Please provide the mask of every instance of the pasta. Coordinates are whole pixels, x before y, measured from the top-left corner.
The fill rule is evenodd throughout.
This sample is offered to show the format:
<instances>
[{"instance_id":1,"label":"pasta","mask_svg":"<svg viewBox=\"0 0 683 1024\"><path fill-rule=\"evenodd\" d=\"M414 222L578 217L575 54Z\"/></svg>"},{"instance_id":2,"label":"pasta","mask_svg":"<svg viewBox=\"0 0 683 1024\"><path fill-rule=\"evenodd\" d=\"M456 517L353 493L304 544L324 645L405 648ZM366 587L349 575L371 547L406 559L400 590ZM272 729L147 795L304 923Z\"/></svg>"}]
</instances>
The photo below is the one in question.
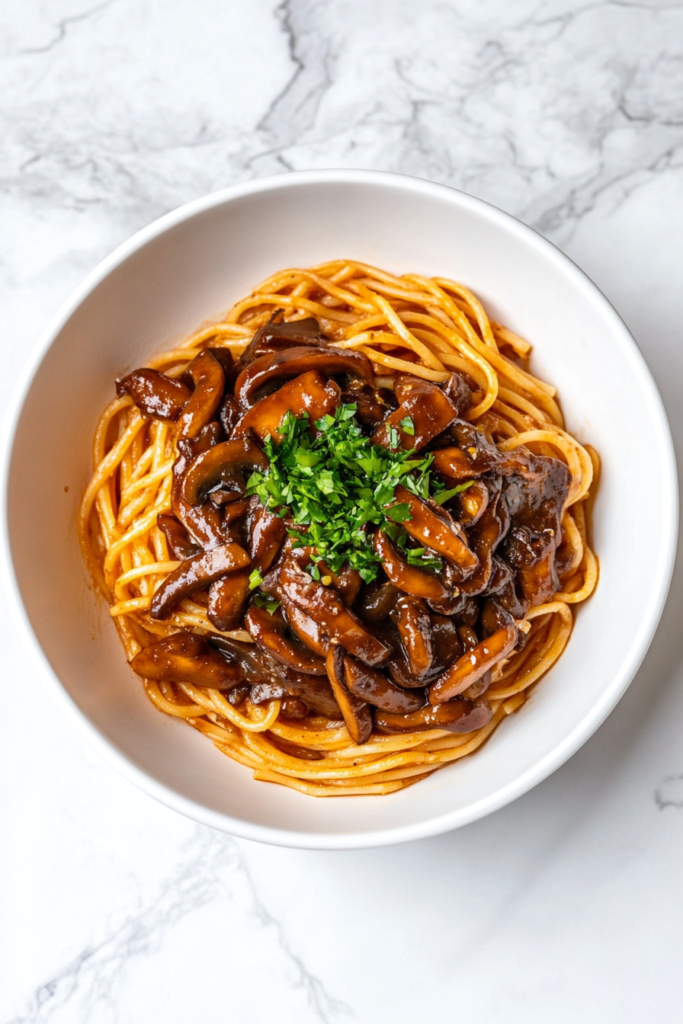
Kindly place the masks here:
<instances>
[{"instance_id":1,"label":"pasta","mask_svg":"<svg viewBox=\"0 0 683 1024\"><path fill-rule=\"evenodd\" d=\"M590 543L590 511L599 473L599 456L566 432L555 388L530 373L530 344L489 318L476 296L454 280L410 274L397 275L341 258L310 269L287 269L272 276L224 315L120 382L118 395L102 414L93 442L94 474L82 500L78 533L87 565L110 606L127 658L137 666L147 695L156 708L189 724L259 779L315 796L380 795L398 791L480 748L504 718L516 712L563 652L571 635L575 606L589 598L598 581L598 562ZM238 530L257 505L260 515L279 450L317 459L314 430L300 442L301 395L342 432L341 410L385 402L382 419L351 434L360 451L378 443L389 472L421 451L406 488L399 480L383 522L347 564L331 540L325 562L304 519L298 533L282 504L259 522L278 535L271 562L259 568ZM351 588L348 612L366 638L355 647L321 613L312 641L309 608L296 597L309 587L313 602L326 586L342 615ZM313 330L316 340L285 340L259 356L252 340L287 323ZM415 546L422 514L444 525L444 549ZM438 629L457 646L457 659L434 669ZM259 664L293 664L294 649L299 669L259 682ZM447 420L420 436L422 415L438 419L438 402L447 403ZM423 500L414 481L420 473L441 488ZM405 647L412 636L419 648L421 628L426 629L428 653ZM400 711L392 714L379 677L383 675ZM230 465L211 454L232 444ZM376 611L383 600L391 607L384 626ZM192 664L185 674L166 668L165 655L173 665ZM402 583L411 571L425 594ZM390 511L401 506L405 519L395 524ZM352 378L369 365L374 376Z\"/></svg>"}]
</instances>

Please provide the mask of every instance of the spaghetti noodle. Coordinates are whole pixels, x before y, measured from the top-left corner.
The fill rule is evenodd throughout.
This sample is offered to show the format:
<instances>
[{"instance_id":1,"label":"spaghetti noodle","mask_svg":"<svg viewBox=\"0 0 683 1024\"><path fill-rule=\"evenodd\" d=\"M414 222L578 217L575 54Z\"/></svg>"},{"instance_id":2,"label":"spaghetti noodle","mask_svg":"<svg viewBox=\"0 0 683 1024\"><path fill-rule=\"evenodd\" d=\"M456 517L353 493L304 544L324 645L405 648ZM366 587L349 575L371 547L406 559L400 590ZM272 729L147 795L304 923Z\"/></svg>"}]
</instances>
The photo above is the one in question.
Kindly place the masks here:
<instances>
[{"instance_id":1,"label":"spaghetti noodle","mask_svg":"<svg viewBox=\"0 0 683 1024\"><path fill-rule=\"evenodd\" d=\"M479 749L504 718L517 710L562 653L573 629L573 607L589 598L597 583L598 563L589 543L590 505L598 478L598 456L566 432L555 389L529 371L530 344L489 318L478 299L465 287L446 278L391 274L359 262L335 260L313 268L285 270L270 277L223 316L168 352L153 357L103 413L93 441L94 474L82 501L78 530L86 563L107 599L129 661L148 666L142 685L156 708L189 724L258 778L317 796L373 795L395 792ZM423 409L439 398L457 412L435 438L425 433L419 454L441 490L423 502L414 484L395 500L410 510L399 526L387 521L375 531L375 564L359 552L350 598L338 563L331 570L302 535L282 545L270 564L255 570L235 531L266 491L245 495L244 469L263 482L276 464L273 430L302 411L289 396L306 376L329 421L341 423L339 412L370 393L377 422L354 431L354 444L383 446L386 467L416 444L421 429L410 409ZM392 649L387 687L407 694L395 715L373 701L388 655L341 641L323 615L311 640L310 606L297 600L307 587L326 588L375 643ZM331 711L304 688L288 688L289 668L276 686L257 688L259 656L278 664L276 630L286 630L285 662L295 648L318 688L332 684ZM300 340L253 348L270 324L309 325L316 320L318 362L306 370ZM460 556L414 546L421 514L435 516L448 532L446 544L461 544ZM206 666L207 678L149 668L160 641L176 660ZM225 444L241 445L241 464L207 478L209 455ZM239 622L219 614L209 595L220 580L230 579L229 605L240 608ZM404 648L418 620L430 636L426 660ZM222 406L206 409L214 363L235 389L220 387ZM454 654L430 674L438 629L452 641ZM411 568L420 586L432 579L428 598L400 582ZM271 579L270 605L255 607L253 589ZM278 413L270 428L258 420L267 402ZM272 377L286 359L302 374ZM383 626L376 610L386 598L392 610ZM465 731L453 731L453 709L462 714ZM316 452L315 430L305 440L305 452ZM347 381L341 406L335 377ZM559 531L548 526L553 499ZM246 678L235 651L253 667ZM286 550L290 568L276 573ZM372 367L370 380L354 367ZM359 374L354 393L348 375Z\"/></svg>"}]
</instances>

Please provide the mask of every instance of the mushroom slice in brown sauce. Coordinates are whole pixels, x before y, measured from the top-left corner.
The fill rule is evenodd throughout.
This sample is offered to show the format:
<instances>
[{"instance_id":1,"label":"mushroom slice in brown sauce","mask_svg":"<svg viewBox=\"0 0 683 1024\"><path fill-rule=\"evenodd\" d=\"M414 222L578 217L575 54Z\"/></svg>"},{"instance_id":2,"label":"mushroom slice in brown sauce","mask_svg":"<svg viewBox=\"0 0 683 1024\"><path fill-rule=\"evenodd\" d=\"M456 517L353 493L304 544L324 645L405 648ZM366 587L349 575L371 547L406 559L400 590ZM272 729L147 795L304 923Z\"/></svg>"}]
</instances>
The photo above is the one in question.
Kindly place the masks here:
<instances>
[{"instance_id":1,"label":"mushroom slice in brown sauce","mask_svg":"<svg viewBox=\"0 0 683 1024\"><path fill-rule=\"evenodd\" d=\"M178 436L184 438L195 438L202 428L212 419L222 400L225 382L224 373L219 361L206 349L192 361L187 369L195 384L195 389L186 404L178 420Z\"/></svg>"},{"instance_id":2,"label":"mushroom slice in brown sauce","mask_svg":"<svg viewBox=\"0 0 683 1024\"><path fill-rule=\"evenodd\" d=\"M330 641L317 622L292 603L285 600L283 603L284 613L291 628L305 645L312 651L322 657L326 657L330 645Z\"/></svg>"},{"instance_id":3,"label":"mushroom slice in brown sauce","mask_svg":"<svg viewBox=\"0 0 683 1024\"><path fill-rule=\"evenodd\" d=\"M197 555L184 561L166 577L152 598L150 612L152 619L166 619L178 603L194 591L208 585L220 576L246 567L250 561L248 553L238 544L229 543Z\"/></svg>"},{"instance_id":4,"label":"mushroom slice in brown sauce","mask_svg":"<svg viewBox=\"0 0 683 1024\"><path fill-rule=\"evenodd\" d=\"M300 672L315 675L326 675L325 660L312 652L298 640L291 640L286 636L287 624L279 609L272 614L265 609L252 605L247 611L244 622L245 627L257 645L265 649L277 660Z\"/></svg>"},{"instance_id":5,"label":"mushroom slice in brown sauce","mask_svg":"<svg viewBox=\"0 0 683 1024\"><path fill-rule=\"evenodd\" d=\"M398 714L376 711L374 718L377 731L383 733L396 733L440 729L456 733L466 733L473 732L488 724L492 717L492 709L486 701L474 702L461 698L446 703L434 706L429 704L409 714Z\"/></svg>"},{"instance_id":6,"label":"mushroom slice in brown sauce","mask_svg":"<svg viewBox=\"0 0 683 1024\"><path fill-rule=\"evenodd\" d=\"M141 650L131 661L132 669L144 678L169 682L185 682L193 685L221 690L229 690L241 681L242 675L238 667L230 664L203 639L187 632L178 632Z\"/></svg>"},{"instance_id":7,"label":"mushroom slice in brown sauce","mask_svg":"<svg viewBox=\"0 0 683 1024\"><path fill-rule=\"evenodd\" d=\"M157 526L163 534L166 540L170 555L175 560L184 560L190 558L199 553L199 546L193 542L185 528L174 515L160 514L157 518Z\"/></svg>"},{"instance_id":8,"label":"mushroom slice in brown sauce","mask_svg":"<svg viewBox=\"0 0 683 1024\"><path fill-rule=\"evenodd\" d=\"M268 322L256 331L251 341L240 358L237 365L240 372L248 364L261 356L293 347L308 346L316 347L325 344L327 340L321 331L318 322L313 318L306 318L301 320L285 322L279 319L281 313L277 310Z\"/></svg>"},{"instance_id":9,"label":"mushroom slice in brown sauce","mask_svg":"<svg viewBox=\"0 0 683 1024\"><path fill-rule=\"evenodd\" d=\"M337 644L331 644L326 661L328 677L337 701L341 710L345 724L354 743L361 745L367 741L372 733L373 721L372 714L367 703L350 692L345 681L344 656L342 648Z\"/></svg>"},{"instance_id":10,"label":"mushroom slice in brown sauce","mask_svg":"<svg viewBox=\"0 0 683 1024\"><path fill-rule=\"evenodd\" d=\"M261 399L246 412L241 417L234 427L232 436L237 437L243 436L250 430L263 440L270 435L275 441L281 441L281 436L278 429L288 411L298 418L308 414L310 424L334 412L341 402L341 392L335 381L326 381L319 371L312 370L283 385L279 390Z\"/></svg>"},{"instance_id":11,"label":"mushroom slice in brown sauce","mask_svg":"<svg viewBox=\"0 0 683 1024\"><path fill-rule=\"evenodd\" d=\"M309 371L316 371L327 376L338 374L349 374L371 380L373 376L372 365L367 357L359 352L328 347L318 349L307 347L296 347L280 352L259 357L249 364L240 374L235 385L235 394L242 406L248 408L253 405L257 394L264 387L274 382L285 381Z\"/></svg>"},{"instance_id":12,"label":"mushroom slice in brown sauce","mask_svg":"<svg viewBox=\"0 0 683 1024\"><path fill-rule=\"evenodd\" d=\"M145 414L172 420L177 420L191 395L190 389L181 382L150 368L140 368L116 381L117 394L121 396L128 393L138 408Z\"/></svg>"},{"instance_id":13,"label":"mushroom slice in brown sauce","mask_svg":"<svg viewBox=\"0 0 683 1024\"><path fill-rule=\"evenodd\" d=\"M424 677L429 671L432 665L434 654L431 621L429 610L425 602L411 595L402 594L397 600L395 615L400 637L407 656L411 674L418 678Z\"/></svg>"},{"instance_id":14,"label":"mushroom slice in brown sauce","mask_svg":"<svg viewBox=\"0 0 683 1024\"><path fill-rule=\"evenodd\" d=\"M447 513L437 514L422 501L400 484L395 489L395 502L408 504L411 516L402 523L407 533L455 565L464 573L471 574L478 565L477 557L468 546L465 533L451 518Z\"/></svg>"},{"instance_id":15,"label":"mushroom slice in brown sauce","mask_svg":"<svg viewBox=\"0 0 683 1024\"><path fill-rule=\"evenodd\" d=\"M457 418L457 409L449 397L436 385L409 375L400 375L396 378L395 393L400 406L386 418L373 434L373 442L387 448L391 448L391 428L396 429L400 448L419 450L449 426ZM414 433L407 433L399 426L406 417L412 421Z\"/></svg>"},{"instance_id":16,"label":"mushroom slice in brown sauce","mask_svg":"<svg viewBox=\"0 0 683 1024\"><path fill-rule=\"evenodd\" d=\"M348 655L344 655L344 677L347 688L355 696L384 711L399 713L409 713L423 706L425 699L424 691L415 689L408 691L389 680L381 671L362 664Z\"/></svg>"},{"instance_id":17,"label":"mushroom slice in brown sauce","mask_svg":"<svg viewBox=\"0 0 683 1024\"><path fill-rule=\"evenodd\" d=\"M345 605L336 591L313 580L291 558L285 560L280 571L280 583L284 596L318 623L327 635L361 660L370 665L380 664L390 656L391 650L385 643L371 634Z\"/></svg>"},{"instance_id":18,"label":"mushroom slice in brown sauce","mask_svg":"<svg viewBox=\"0 0 683 1024\"><path fill-rule=\"evenodd\" d=\"M250 594L250 585L249 581L250 569L229 573L211 583L208 597L207 616L213 625L220 631L225 631L238 628L242 622L244 610Z\"/></svg>"},{"instance_id":19,"label":"mushroom slice in brown sauce","mask_svg":"<svg viewBox=\"0 0 683 1024\"><path fill-rule=\"evenodd\" d=\"M381 560L384 570L392 583L402 591L427 600L432 599L439 600L449 596L449 592L436 576L426 571L409 565L385 533L380 529L374 534L374 548Z\"/></svg>"},{"instance_id":20,"label":"mushroom slice in brown sauce","mask_svg":"<svg viewBox=\"0 0 683 1024\"><path fill-rule=\"evenodd\" d=\"M480 642L474 649L466 653L438 679L429 688L429 698L431 703L436 704L449 701L460 694L493 668L495 664L510 654L517 643L518 633L515 624L508 624Z\"/></svg>"},{"instance_id":21,"label":"mushroom slice in brown sauce","mask_svg":"<svg viewBox=\"0 0 683 1024\"><path fill-rule=\"evenodd\" d=\"M236 498L242 497L245 487L242 471L244 468L266 470L268 466L268 458L255 442L248 437L238 439L234 438L217 445L197 456L185 471L182 483L182 497L190 505L201 505L211 490L218 487L226 488Z\"/></svg>"}]
</instances>

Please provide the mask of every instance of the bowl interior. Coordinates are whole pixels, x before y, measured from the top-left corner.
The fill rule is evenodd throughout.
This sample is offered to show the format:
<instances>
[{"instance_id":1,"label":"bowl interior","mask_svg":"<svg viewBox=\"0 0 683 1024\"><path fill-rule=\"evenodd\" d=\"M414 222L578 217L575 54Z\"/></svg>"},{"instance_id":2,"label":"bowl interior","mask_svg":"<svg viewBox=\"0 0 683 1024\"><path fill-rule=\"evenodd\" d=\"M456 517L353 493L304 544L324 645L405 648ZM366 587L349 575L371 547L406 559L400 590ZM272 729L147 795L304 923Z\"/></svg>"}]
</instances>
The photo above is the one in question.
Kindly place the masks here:
<instances>
[{"instance_id":1,"label":"bowl interior","mask_svg":"<svg viewBox=\"0 0 683 1024\"><path fill-rule=\"evenodd\" d=\"M363 845L429 834L476 818L524 791L564 760L597 726L629 681L653 631L668 579L675 501L669 437L657 393L627 331L594 286L557 250L509 217L458 193L408 179L366 175L280 179L197 204L134 240L88 283L60 326L30 386L17 425L8 478L9 541L17 582L32 629L62 686L109 754L133 779L168 803L206 822L256 839L321 846ZM113 380L215 316L273 271L292 265L307 266L344 255L394 271L454 277L475 291L491 315L534 343L533 370L557 386L570 430L599 450L605 466L594 518L594 543L602 565L598 592L579 613L569 648L523 709L502 725L478 755L445 769L416 786L384 798L311 799L277 786L253 782L249 770L231 762L195 731L153 710L126 661L104 604L93 592L79 554L74 523L80 497L89 479L92 432L100 411L113 394ZM664 497L650 512L645 532L634 495L633 466L647 465L649 492ZM626 557L638 540L638 558Z\"/></svg>"}]
</instances>

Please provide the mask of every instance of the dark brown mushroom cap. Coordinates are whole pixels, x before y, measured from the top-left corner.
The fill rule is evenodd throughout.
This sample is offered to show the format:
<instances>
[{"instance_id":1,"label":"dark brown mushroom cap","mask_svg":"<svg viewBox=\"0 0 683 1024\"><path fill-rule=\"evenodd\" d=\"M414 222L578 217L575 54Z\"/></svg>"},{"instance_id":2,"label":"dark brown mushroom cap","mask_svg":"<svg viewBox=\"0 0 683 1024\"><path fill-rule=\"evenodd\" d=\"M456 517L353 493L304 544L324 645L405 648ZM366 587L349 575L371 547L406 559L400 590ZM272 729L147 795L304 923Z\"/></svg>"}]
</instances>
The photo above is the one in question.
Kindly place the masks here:
<instances>
[{"instance_id":1,"label":"dark brown mushroom cap","mask_svg":"<svg viewBox=\"0 0 683 1024\"><path fill-rule=\"evenodd\" d=\"M457 409L446 393L436 385L408 374L396 376L395 393L400 404L398 408L388 416L375 432L372 442L387 448L391 447L390 428L395 428L398 434L399 446L404 449L420 449L449 426L457 417ZM413 421L414 434L409 434L402 430L399 423L407 417Z\"/></svg>"},{"instance_id":2,"label":"dark brown mushroom cap","mask_svg":"<svg viewBox=\"0 0 683 1024\"><path fill-rule=\"evenodd\" d=\"M517 643L518 633L515 624L508 624L477 644L475 648L463 655L437 680L429 687L429 699L432 704L437 704L452 700L477 681L500 661L511 653Z\"/></svg>"},{"instance_id":3,"label":"dark brown mushroom cap","mask_svg":"<svg viewBox=\"0 0 683 1024\"><path fill-rule=\"evenodd\" d=\"M268 459L262 450L248 436L223 442L197 456L184 472L182 483L182 497L190 505L201 505L210 491L220 486L228 488L236 497L241 497L244 493L243 469L268 469Z\"/></svg>"},{"instance_id":4,"label":"dark brown mushroom cap","mask_svg":"<svg viewBox=\"0 0 683 1024\"><path fill-rule=\"evenodd\" d=\"M307 415L311 424L334 412L341 402L341 392L335 381L326 381L318 371L311 370L286 383L277 391L263 398L242 415L233 430L233 437L242 437L250 431L263 440L269 435L276 441L281 441L281 435L278 429L288 411L298 418Z\"/></svg>"},{"instance_id":5,"label":"dark brown mushroom cap","mask_svg":"<svg viewBox=\"0 0 683 1024\"><path fill-rule=\"evenodd\" d=\"M402 591L427 600L433 599L437 600L449 597L449 592L436 576L426 571L409 565L385 533L381 530L377 530L374 536L374 548L381 560L384 570L392 583Z\"/></svg>"},{"instance_id":6,"label":"dark brown mushroom cap","mask_svg":"<svg viewBox=\"0 0 683 1024\"><path fill-rule=\"evenodd\" d=\"M208 585L223 574L235 571L246 567L250 561L248 553L236 543L228 543L199 554L184 561L166 577L152 598L150 612L152 619L166 619L178 603L194 591Z\"/></svg>"},{"instance_id":7,"label":"dark brown mushroom cap","mask_svg":"<svg viewBox=\"0 0 683 1024\"><path fill-rule=\"evenodd\" d=\"M327 340L321 331L317 321L311 317L300 320L285 322L278 319L281 311L276 311L266 324L256 331L250 343L243 353L238 362L239 371L257 358L266 354L293 347L310 346L316 347L324 344Z\"/></svg>"},{"instance_id":8,"label":"dark brown mushroom cap","mask_svg":"<svg viewBox=\"0 0 683 1024\"><path fill-rule=\"evenodd\" d=\"M209 595L207 609L207 616L212 624L220 631L225 631L238 628L242 621L244 610L250 594L249 568L241 571L229 573L211 583L209 590Z\"/></svg>"},{"instance_id":9,"label":"dark brown mushroom cap","mask_svg":"<svg viewBox=\"0 0 683 1024\"><path fill-rule=\"evenodd\" d=\"M145 414L172 420L177 420L191 395L190 389L182 383L150 368L139 368L115 382L118 396L128 393L138 408Z\"/></svg>"},{"instance_id":10,"label":"dark brown mushroom cap","mask_svg":"<svg viewBox=\"0 0 683 1024\"><path fill-rule=\"evenodd\" d=\"M391 650L385 643L371 634L345 605L339 594L333 589L315 581L290 557L284 560L280 573L280 585L285 598L312 618L331 639L336 641L361 660L370 665L380 664L390 656Z\"/></svg>"},{"instance_id":11,"label":"dark brown mushroom cap","mask_svg":"<svg viewBox=\"0 0 683 1024\"><path fill-rule=\"evenodd\" d=\"M411 674L408 658L402 646L388 664L388 670L395 682L406 688L416 688L423 687L431 680L443 673L464 651L454 623L449 617L438 614L431 614L431 627L433 658L428 672L422 677Z\"/></svg>"},{"instance_id":12,"label":"dark brown mushroom cap","mask_svg":"<svg viewBox=\"0 0 683 1024\"><path fill-rule=\"evenodd\" d=\"M337 644L331 644L326 661L328 677L333 691L342 713L345 724L354 743L361 745L367 741L372 733L373 723L372 712L365 701L352 694L347 687L345 679L344 656L342 648Z\"/></svg>"},{"instance_id":13,"label":"dark brown mushroom cap","mask_svg":"<svg viewBox=\"0 0 683 1024\"><path fill-rule=\"evenodd\" d=\"M143 678L169 682L185 682L193 685L221 690L229 690L240 682L242 676L237 666L230 664L205 641L199 637L186 632L178 632L143 649L131 660L131 667Z\"/></svg>"},{"instance_id":14,"label":"dark brown mushroom cap","mask_svg":"<svg viewBox=\"0 0 683 1024\"><path fill-rule=\"evenodd\" d=\"M413 689L408 691L392 682L380 671L363 664L347 654L343 657L345 683L351 694L384 711L399 713L408 713L416 710L425 704L426 700L424 690Z\"/></svg>"},{"instance_id":15,"label":"dark brown mushroom cap","mask_svg":"<svg viewBox=\"0 0 683 1024\"><path fill-rule=\"evenodd\" d=\"M284 519L257 502L250 513L247 524L247 543L253 566L263 572L269 569L276 559L286 535L286 527ZM255 498L248 499L255 502Z\"/></svg>"},{"instance_id":16,"label":"dark brown mushroom cap","mask_svg":"<svg viewBox=\"0 0 683 1024\"><path fill-rule=\"evenodd\" d=\"M311 651L302 642L287 638L287 624L278 608L273 614L266 609L251 605L246 614L244 621L244 626L258 646L268 651L273 658L299 672L315 675L326 675L325 660Z\"/></svg>"},{"instance_id":17,"label":"dark brown mushroom cap","mask_svg":"<svg viewBox=\"0 0 683 1024\"><path fill-rule=\"evenodd\" d=\"M253 404L256 393L264 386L275 381L285 381L309 371L317 371L326 376L338 374L348 374L369 379L373 377L372 365L367 357L359 352L328 347L318 349L307 347L297 347L259 357L245 367L238 377L235 386L235 394L243 407L248 408Z\"/></svg>"},{"instance_id":18,"label":"dark brown mushroom cap","mask_svg":"<svg viewBox=\"0 0 683 1024\"><path fill-rule=\"evenodd\" d=\"M192 361L187 369L195 383L195 389L185 406L178 420L178 436L182 438L195 438L206 424L212 419L223 398L225 379L223 368L215 357L206 349Z\"/></svg>"},{"instance_id":19,"label":"dark brown mushroom cap","mask_svg":"<svg viewBox=\"0 0 683 1024\"><path fill-rule=\"evenodd\" d=\"M456 733L466 733L473 732L488 724L492 717L492 710L489 704L485 701L475 703L461 698L435 706L429 704L414 712L404 715L375 711L375 727L379 733L397 733L441 729Z\"/></svg>"},{"instance_id":20,"label":"dark brown mushroom cap","mask_svg":"<svg viewBox=\"0 0 683 1024\"><path fill-rule=\"evenodd\" d=\"M423 544L458 567L462 573L470 574L476 569L478 562L477 556L470 549L466 541L466 535L462 529L447 513L438 514L403 486L399 484L395 491L395 499L397 503L405 503L409 505L410 517L402 524L408 533Z\"/></svg>"},{"instance_id":21,"label":"dark brown mushroom cap","mask_svg":"<svg viewBox=\"0 0 683 1024\"><path fill-rule=\"evenodd\" d=\"M395 616L402 644L407 656L411 673L414 677L422 678L429 672L434 658L431 619L427 605L422 599L406 594L401 594L396 603ZM398 710L390 707L385 710Z\"/></svg>"}]
</instances>

